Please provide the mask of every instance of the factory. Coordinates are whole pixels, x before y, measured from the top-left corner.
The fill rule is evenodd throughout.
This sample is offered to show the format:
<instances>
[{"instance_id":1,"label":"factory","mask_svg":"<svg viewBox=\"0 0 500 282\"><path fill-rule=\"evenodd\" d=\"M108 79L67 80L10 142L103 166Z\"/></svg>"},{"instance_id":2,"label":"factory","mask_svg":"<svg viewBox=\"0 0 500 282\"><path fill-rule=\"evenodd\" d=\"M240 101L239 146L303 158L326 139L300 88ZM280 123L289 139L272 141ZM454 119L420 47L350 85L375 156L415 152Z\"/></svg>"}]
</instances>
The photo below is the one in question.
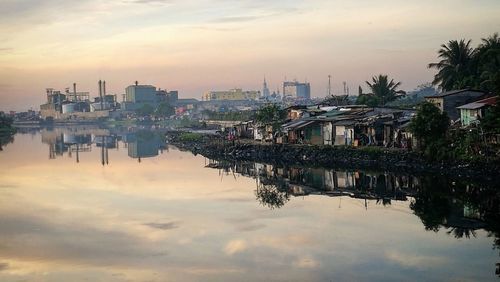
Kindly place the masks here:
<instances>
[{"instance_id":1,"label":"factory","mask_svg":"<svg viewBox=\"0 0 500 282\"><path fill-rule=\"evenodd\" d=\"M152 85L140 85L137 80L133 85L126 87L125 92L122 96L122 102L118 102L117 95L111 95L106 92L106 81L98 80L98 96L92 99L89 92L81 92L77 91L76 83L73 83L73 88L71 92L69 87L63 92L50 88L46 88L46 103L40 106L40 114L43 120L72 121L80 121L85 120L90 121L102 118L117 117L135 112L142 107L149 105L154 108L162 102L166 102L171 105L178 106L182 99L178 99L178 91L169 91L158 89Z\"/></svg>"},{"instance_id":2,"label":"factory","mask_svg":"<svg viewBox=\"0 0 500 282\"><path fill-rule=\"evenodd\" d=\"M58 120L89 120L108 117L110 112L119 108L119 105L116 100L116 95L110 95L106 94L106 82L99 80L98 84L99 92L99 96L95 97L93 101L90 100L90 92L78 92L76 83L73 83L73 88L71 92L69 88L65 89L64 94L60 91L50 88L46 88L46 103L40 106L40 111L41 117L45 120L49 119Z\"/></svg>"}]
</instances>

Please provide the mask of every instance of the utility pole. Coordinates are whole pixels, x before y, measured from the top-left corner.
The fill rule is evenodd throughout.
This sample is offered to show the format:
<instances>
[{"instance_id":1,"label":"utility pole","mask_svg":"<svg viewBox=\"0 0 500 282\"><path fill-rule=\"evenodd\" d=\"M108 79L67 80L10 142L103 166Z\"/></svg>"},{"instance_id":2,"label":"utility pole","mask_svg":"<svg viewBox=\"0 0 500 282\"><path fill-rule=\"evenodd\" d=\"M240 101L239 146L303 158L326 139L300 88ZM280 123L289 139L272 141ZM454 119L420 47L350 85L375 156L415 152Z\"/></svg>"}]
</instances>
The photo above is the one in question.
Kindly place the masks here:
<instances>
[{"instance_id":1,"label":"utility pole","mask_svg":"<svg viewBox=\"0 0 500 282\"><path fill-rule=\"evenodd\" d=\"M328 75L328 96L332 96L331 89L331 75Z\"/></svg>"}]
</instances>

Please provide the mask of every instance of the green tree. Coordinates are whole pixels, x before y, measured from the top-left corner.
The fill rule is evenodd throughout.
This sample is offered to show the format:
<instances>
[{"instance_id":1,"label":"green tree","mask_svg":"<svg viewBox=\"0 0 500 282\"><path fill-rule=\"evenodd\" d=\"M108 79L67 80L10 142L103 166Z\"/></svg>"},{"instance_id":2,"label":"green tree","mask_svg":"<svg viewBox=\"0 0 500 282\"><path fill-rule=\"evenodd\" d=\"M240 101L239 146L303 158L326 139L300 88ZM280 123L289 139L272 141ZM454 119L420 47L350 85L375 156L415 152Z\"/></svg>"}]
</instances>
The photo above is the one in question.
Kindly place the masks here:
<instances>
[{"instance_id":1,"label":"green tree","mask_svg":"<svg viewBox=\"0 0 500 282\"><path fill-rule=\"evenodd\" d=\"M277 121L282 121L286 116L286 112L279 107L279 106L275 104L271 104L263 107L258 110L256 114L256 121L263 123L271 123Z\"/></svg>"},{"instance_id":2,"label":"green tree","mask_svg":"<svg viewBox=\"0 0 500 282\"><path fill-rule=\"evenodd\" d=\"M475 67L477 68L475 80L476 80L476 87L487 92L492 92L500 94L500 39L498 33L494 33L493 35L482 39L482 43L477 48L475 59Z\"/></svg>"},{"instance_id":3,"label":"green tree","mask_svg":"<svg viewBox=\"0 0 500 282\"><path fill-rule=\"evenodd\" d=\"M153 106L152 106L149 104L145 104L140 107L140 108L136 110L136 114L140 116L147 116L153 114L154 110Z\"/></svg>"},{"instance_id":4,"label":"green tree","mask_svg":"<svg viewBox=\"0 0 500 282\"><path fill-rule=\"evenodd\" d=\"M13 121L14 120L10 117L6 115L2 112L0 112L0 128L4 129L5 128L11 128Z\"/></svg>"},{"instance_id":5,"label":"green tree","mask_svg":"<svg viewBox=\"0 0 500 282\"><path fill-rule=\"evenodd\" d=\"M410 126L410 130L420 143L420 147L426 156L437 159L445 158L446 148L446 136L449 125L449 119L446 113L442 113L437 107L430 103L425 103L419 105L416 116L411 121Z\"/></svg>"},{"instance_id":6,"label":"green tree","mask_svg":"<svg viewBox=\"0 0 500 282\"><path fill-rule=\"evenodd\" d=\"M370 107L375 107L382 103L378 97L372 94L361 94L360 96L359 94L356 100L356 104L361 105L366 105Z\"/></svg>"},{"instance_id":7,"label":"green tree","mask_svg":"<svg viewBox=\"0 0 500 282\"><path fill-rule=\"evenodd\" d=\"M6 115L2 112L0 112L0 151L4 150L3 149L2 147L7 144L13 142L14 138L13 139L13 135L16 131L14 127L12 126L13 120L12 118Z\"/></svg>"},{"instance_id":8,"label":"green tree","mask_svg":"<svg viewBox=\"0 0 500 282\"><path fill-rule=\"evenodd\" d=\"M366 81L366 83L369 87L374 95L376 96L379 101L379 105L385 105L385 103L390 102L396 99L397 89L401 84L401 82L394 82L393 78L390 81L387 75L378 74L380 75L372 77L372 82Z\"/></svg>"},{"instance_id":9,"label":"green tree","mask_svg":"<svg viewBox=\"0 0 500 282\"><path fill-rule=\"evenodd\" d=\"M441 45L441 48L438 52L438 56L441 60L436 63L430 63L427 67L437 69L438 73L434 76L433 84L438 86L443 90L447 91L468 86L472 86L472 82L469 78L472 73L471 69L472 67L474 51L470 46L471 40L466 41L463 39L459 41L453 39L446 44Z\"/></svg>"},{"instance_id":10,"label":"green tree","mask_svg":"<svg viewBox=\"0 0 500 282\"><path fill-rule=\"evenodd\" d=\"M486 113L484 117L480 122L481 125L484 131L488 133L500 133L500 98L497 98L496 104L492 107L486 110Z\"/></svg>"},{"instance_id":11,"label":"green tree","mask_svg":"<svg viewBox=\"0 0 500 282\"><path fill-rule=\"evenodd\" d=\"M165 117L169 117L175 114L175 108L172 106L167 102L161 102L158 106L155 111L155 114L158 116Z\"/></svg>"}]
</instances>

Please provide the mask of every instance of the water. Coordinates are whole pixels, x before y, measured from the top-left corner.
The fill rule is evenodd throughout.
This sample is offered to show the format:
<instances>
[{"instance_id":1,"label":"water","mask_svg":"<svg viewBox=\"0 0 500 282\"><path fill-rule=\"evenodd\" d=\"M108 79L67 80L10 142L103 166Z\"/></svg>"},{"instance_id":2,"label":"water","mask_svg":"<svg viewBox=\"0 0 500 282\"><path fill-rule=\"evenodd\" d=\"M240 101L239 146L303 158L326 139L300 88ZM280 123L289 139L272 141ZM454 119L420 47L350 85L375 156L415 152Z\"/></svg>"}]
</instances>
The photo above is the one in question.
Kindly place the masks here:
<instances>
[{"instance_id":1,"label":"water","mask_svg":"<svg viewBox=\"0 0 500 282\"><path fill-rule=\"evenodd\" d=\"M465 183L428 176L397 175L373 171L350 171L315 168L279 167L264 164L220 162L181 151L165 143L161 130L156 131L78 127L17 133L12 143L6 145L0 153L0 281L254 281L258 280L295 281L498 281L496 270L500 261L499 252L499 190L483 183Z\"/></svg>"}]
</instances>

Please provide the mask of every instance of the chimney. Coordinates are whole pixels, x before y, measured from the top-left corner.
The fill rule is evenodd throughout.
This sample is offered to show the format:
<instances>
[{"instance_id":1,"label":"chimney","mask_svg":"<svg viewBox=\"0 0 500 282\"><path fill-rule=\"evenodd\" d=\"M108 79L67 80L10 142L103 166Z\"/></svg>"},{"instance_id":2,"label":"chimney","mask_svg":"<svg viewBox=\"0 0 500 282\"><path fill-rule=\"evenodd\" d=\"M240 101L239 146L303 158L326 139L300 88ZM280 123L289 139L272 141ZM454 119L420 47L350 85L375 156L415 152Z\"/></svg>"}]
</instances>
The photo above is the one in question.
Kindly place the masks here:
<instances>
[{"instance_id":1,"label":"chimney","mask_svg":"<svg viewBox=\"0 0 500 282\"><path fill-rule=\"evenodd\" d=\"M135 81L135 85L138 86L138 81Z\"/></svg>"},{"instance_id":2,"label":"chimney","mask_svg":"<svg viewBox=\"0 0 500 282\"><path fill-rule=\"evenodd\" d=\"M99 94L101 106L101 110L102 108L102 98L103 100L102 95L102 82L100 79L98 83L99 89Z\"/></svg>"},{"instance_id":3,"label":"chimney","mask_svg":"<svg viewBox=\"0 0 500 282\"><path fill-rule=\"evenodd\" d=\"M106 96L106 83L107 82L103 81L103 96Z\"/></svg>"},{"instance_id":4,"label":"chimney","mask_svg":"<svg viewBox=\"0 0 500 282\"><path fill-rule=\"evenodd\" d=\"M76 90L76 83L73 83L73 89L74 99L76 102L77 97Z\"/></svg>"}]
</instances>

